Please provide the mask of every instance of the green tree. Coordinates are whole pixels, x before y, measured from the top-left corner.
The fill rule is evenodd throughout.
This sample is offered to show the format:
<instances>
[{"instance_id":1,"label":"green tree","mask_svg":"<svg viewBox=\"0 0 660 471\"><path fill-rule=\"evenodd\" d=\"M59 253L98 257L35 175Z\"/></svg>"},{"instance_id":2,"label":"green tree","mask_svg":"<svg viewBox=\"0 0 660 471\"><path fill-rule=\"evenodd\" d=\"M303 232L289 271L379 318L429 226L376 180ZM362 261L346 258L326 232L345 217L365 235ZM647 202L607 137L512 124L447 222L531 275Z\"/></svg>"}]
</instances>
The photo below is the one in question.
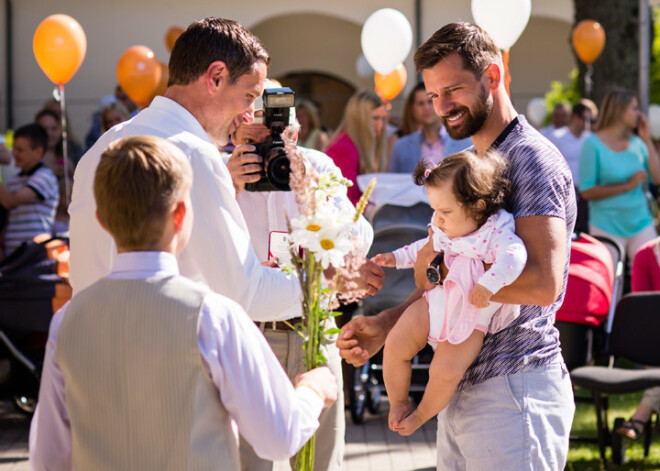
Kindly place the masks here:
<instances>
[{"instance_id":1,"label":"green tree","mask_svg":"<svg viewBox=\"0 0 660 471\"><path fill-rule=\"evenodd\" d=\"M590 97L596 104L600 104L605 93L613 87L621 87L638 92L639 56L639 0L574 0L575 25L585 19L591 19L600 23L604 28L606 35L606 44L600 56L593 64L593 89ZM578 87L581 96L586 96L584 79L587 68L576 56L579 74ZM568 40L570 45L570 36Z\"/></svg>"},{"instance_id":2,"label":"green tree","mask_svg":"<svg viewBox=\"0 0 660 471\"><path fill-rule=\"evenodd\" d=\"M649 83L650 91L649 99L651 103L660 104L660 8L656 6L653 10L652 20L653 18L653 36L651 52L650 77Z\"/></svg>"}]
</instances>

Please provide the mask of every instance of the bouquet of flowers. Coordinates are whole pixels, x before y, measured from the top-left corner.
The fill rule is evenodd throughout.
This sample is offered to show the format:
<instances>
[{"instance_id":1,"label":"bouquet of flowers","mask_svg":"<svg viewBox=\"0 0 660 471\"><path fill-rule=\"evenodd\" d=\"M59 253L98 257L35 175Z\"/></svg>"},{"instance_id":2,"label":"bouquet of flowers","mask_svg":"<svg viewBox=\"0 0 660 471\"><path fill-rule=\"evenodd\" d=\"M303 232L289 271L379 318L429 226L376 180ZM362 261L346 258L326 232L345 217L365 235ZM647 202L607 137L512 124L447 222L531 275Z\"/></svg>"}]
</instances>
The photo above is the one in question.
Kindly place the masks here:
<instances>
[{"instance_id":1,"label":"bouquet of flowers","mask_svg":"<svg viewBox=\"0 0 660 471\"><path fill-rule=\"evenodd\" d=\"M291 247L291 263L299 279L303 294L302 307L302 323L295 328L304 338L304 357L306 369L310 370L327 362L319 349L326 336L339 333L339 329L328 329L325 321L337 314L332 311L338 304L336 299L338 278L340 269L345 273L355 273L361 260L356 249L353 227L363 212L375 180L371 182L355 209L348 212L336 204L336 197L345 193L350 181L332 174L319 174L307 161L300 151L292 144L287 144L285 148L291 167L290 186L295 195L299 213L297 217L289 220L289 235ZM296 471L313 471L315 439L314 435L298 453L296 460ZM356 299L364 296L357 287L342 283L342 295L346 298ZM324 275L335 274L330 280L324 283Z\"/></svg>"}]
</instances>

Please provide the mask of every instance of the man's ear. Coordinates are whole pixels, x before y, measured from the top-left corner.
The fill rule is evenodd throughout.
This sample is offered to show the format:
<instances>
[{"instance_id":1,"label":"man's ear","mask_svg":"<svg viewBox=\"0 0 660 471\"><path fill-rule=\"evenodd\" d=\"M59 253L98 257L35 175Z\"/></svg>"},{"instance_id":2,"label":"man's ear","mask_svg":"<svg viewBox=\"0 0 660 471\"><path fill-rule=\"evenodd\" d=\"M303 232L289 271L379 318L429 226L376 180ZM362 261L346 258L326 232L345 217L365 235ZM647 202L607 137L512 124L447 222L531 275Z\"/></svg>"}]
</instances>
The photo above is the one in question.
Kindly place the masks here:
<instances>
[{"instance_id":1,"label":"man's ear","mask_svg":"<svg viewBox=\"0 0 660 471\"><path fill-rule=\"evenodd\" d=\"M214 61L208 67L204 76L205 81L207 88L210 93L213 93L220 88L220 87L229 83L229 72L226 64L222 61Z\"/></svg>"},{"instance_id":2,"label":"man's ear","mask_svg":"<svg viewBox=\"0 0 660 471\"><path fill-rule=\"evenodd\" d=\"M172 214L173 214L173 218L174 228L176 232L180 232L183 228L183 224L185 219L185 216L188 210L188 209L184 200L179 200L176 204Z\"/></svg>"},{"instance_id":3,"label":"man's ear","mask_svg":"<svg viewBox=\"0 0 660 471\"><path fill-rule=\"evenodd\" d=\"M502 75L500 66L495 63L491 63L485 70L483 75L486 79L488 83L488 88L493 91L497 89L502 79Z\"/></svg>"},{"instance_id":4,"label":"man's ear","mask_svg":"<svg viewBox=\"0 0 660 471\"><path fill-rule=\"evenodd\" d=\"M103 229L104 231L109 232L102 221L99 215L98 209L96 209L95 214L95 216L98 222Z\"/></svg>"}]
</instances>

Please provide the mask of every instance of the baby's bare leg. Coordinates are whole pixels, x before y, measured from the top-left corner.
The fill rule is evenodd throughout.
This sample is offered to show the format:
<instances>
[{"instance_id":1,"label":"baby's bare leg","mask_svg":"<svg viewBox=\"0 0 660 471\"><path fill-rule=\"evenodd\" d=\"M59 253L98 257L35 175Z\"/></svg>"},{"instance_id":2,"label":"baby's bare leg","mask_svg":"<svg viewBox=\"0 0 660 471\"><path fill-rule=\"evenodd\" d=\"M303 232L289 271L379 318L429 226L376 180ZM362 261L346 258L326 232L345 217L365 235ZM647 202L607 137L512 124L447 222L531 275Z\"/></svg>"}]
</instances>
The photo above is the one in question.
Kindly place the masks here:
<instances>
[{"instance_id":1,"label":"baby's bare leg","mask_svg":"<svg viewBox=\"0 0 660 471\"><path fill-rule=\"evenodd\" d=\"M391 429L396 430L401 419L407 415L411 409L408 397L411 378L411 359L426 345L429 331L428 303L423 298L418 300L408 307L387 336L384 349L383 360L383 376L390 404L390 411L388 421Z\"/></svg>"},{"instance_id":2,"label":"baby's bare leg","mask_svg":"<svg viewBox=\"0 0 660 471\"><path fill-rule=\"evenodd\" d=\"M439 343L435 351L429 370L429 379L422 399L417 409L407 417L402 420L397 431L402 435L410 435L425 422L435 416L446 407L465 373L480 352L485 334L480 331L476 330L463 342L455 345L445 341Z\"/></svg>"}]
</instances>

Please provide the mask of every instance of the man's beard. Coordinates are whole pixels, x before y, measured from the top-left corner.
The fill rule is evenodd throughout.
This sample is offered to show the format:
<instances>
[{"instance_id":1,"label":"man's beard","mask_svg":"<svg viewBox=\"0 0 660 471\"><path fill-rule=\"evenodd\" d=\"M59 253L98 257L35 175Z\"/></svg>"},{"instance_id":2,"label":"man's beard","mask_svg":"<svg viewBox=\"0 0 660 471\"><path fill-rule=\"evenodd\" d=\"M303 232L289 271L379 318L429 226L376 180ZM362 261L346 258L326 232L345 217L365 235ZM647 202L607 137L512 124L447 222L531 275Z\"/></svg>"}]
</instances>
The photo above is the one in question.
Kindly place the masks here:
<instances>
[{"instance_id":1,"label":"man's beard","mask_svg":"<svg viewBox=\"0 0 660 471\"><path fill-rule=\"evenodd\" d=\"M457 108L448 113L448 116L456 114L456 112L464 112L465 114L463 121L459 126L451 126L448 122L446 117L441 118L449 135L452 139L459 140L470 137L478 132L484 125L492 109L492 100L488 101L488 92L483 85L480 95L473 108L463 107Z\"/></svg>"}]
</instances>

